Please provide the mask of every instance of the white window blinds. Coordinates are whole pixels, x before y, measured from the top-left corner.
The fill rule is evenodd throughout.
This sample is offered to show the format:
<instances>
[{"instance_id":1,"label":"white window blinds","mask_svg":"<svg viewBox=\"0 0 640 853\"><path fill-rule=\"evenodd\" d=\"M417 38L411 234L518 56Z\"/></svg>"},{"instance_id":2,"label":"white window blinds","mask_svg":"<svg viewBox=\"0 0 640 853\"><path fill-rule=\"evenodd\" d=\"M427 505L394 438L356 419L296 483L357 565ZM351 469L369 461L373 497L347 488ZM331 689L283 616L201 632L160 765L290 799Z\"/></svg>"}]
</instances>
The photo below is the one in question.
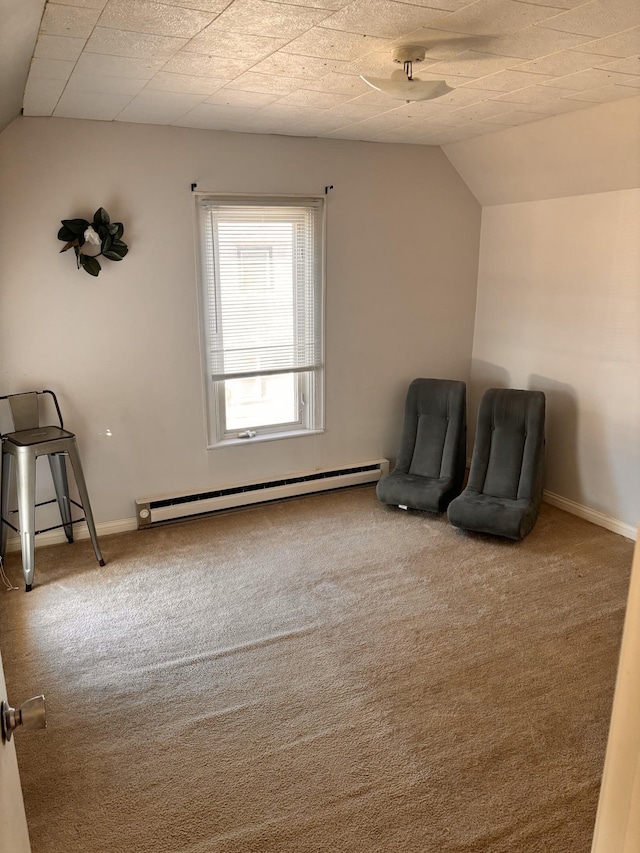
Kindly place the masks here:
<instances>
[{"instance_id":1,"label":"white window blinds","mask_svg":"<svg viewBox=\"0 0 640 853\"><path fill-rule=\"evenodd\" d=\"M320 368L322 360L322 233L323 199L251 199L202 196L200 202L204 240L202 264L206 294L206 327L208 342L208 367L213 381L236 378L283 373L300 373Z\"/></svg>"}]
</instances>

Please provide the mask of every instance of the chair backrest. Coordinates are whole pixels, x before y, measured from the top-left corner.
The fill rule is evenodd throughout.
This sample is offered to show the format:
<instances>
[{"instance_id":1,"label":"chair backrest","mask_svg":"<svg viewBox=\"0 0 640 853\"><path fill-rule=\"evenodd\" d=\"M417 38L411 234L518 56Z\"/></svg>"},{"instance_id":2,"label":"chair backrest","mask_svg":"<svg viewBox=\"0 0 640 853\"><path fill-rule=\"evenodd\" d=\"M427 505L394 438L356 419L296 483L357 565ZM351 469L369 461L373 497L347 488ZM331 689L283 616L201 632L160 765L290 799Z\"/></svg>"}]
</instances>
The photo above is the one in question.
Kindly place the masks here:
<instances>
[{"instance_id":1,"label":"chair backrest","mask_svg":"<svg viewBox=\"0 0 640 853\"><path fill-rule=\"evenodd\" d=\"M400 450L395 469L405 473L432 478L452 477L463 480L466 450L466 385L462 381L419 378L410 384L406 399L404 424Z\"/></svg>"},{"instance_id":2,"label":"chair backrest","mask_svg":"<svg viewBox=\"0 0 640 853\"><path fill-rule=\"evenodd\" d=\"M39 396L46 394L52 397L61 427L63 427L62 417L56 396L51 390L44 390L0 396L0 400L6 400L8 403L14 431L30 430L40 427Z\"/></svg>"},{"instance_id":3,"label":"chair backrest","mask_svg":"<svg viewBox=\"0 0 640 853\"><path fill-rule=\"evenodd\" d=\"M534 391L496 388L485 391L479 407L475 442L468 484L468 488L489 496L513 500L532 497L541 483L544 442L545 410L545 394L540 391Z\"/></svg>"}]
</instances>

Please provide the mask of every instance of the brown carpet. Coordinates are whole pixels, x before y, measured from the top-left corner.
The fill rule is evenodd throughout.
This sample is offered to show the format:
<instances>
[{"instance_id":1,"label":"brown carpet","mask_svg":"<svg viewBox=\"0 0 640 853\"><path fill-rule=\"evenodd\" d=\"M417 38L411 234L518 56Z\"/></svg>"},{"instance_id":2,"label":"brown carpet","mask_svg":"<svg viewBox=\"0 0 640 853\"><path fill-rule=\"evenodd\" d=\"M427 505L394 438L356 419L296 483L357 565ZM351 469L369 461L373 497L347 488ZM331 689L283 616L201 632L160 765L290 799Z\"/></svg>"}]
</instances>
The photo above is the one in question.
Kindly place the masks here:
<instances>
[{"instance_id":1,"label":"brown carpet","mask_svg":"<svg viewBox=\"0 0 640 853\"><path fill-rule=\"evenodd\" d=\"M97 568L89 542L39 549L34 590L0 594L0 631L8 688L14 703L44 691L48 706L49 729L15 737L34 853L401 853L588 853L604 756L633 542L545 505L533 534L519 544L458 532L442 517L405 513L378 505L371 486L306 498L167 527L102 539L106 568ZM22 586L18 555L11 554L6 572Z\"/></svg>"}]
</instances>

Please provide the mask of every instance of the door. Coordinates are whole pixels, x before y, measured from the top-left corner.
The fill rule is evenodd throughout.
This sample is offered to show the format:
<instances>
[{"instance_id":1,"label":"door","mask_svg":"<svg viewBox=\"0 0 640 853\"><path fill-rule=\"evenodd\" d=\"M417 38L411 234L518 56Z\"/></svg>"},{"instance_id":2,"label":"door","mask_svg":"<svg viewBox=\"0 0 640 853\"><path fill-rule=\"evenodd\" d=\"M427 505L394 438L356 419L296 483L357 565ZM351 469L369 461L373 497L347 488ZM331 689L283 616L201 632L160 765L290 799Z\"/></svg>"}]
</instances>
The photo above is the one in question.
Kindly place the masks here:
<instances>
[{"instance_id":1,"label":"door","mask_svg":"<svg viewBox=\"0 0 640 853\"><path fill-rule=\"evenodd\" d=\"M592 853L640 853L640 532L639 528L631 577L607 749L592 849Z\"/></svg>"},{"instance_id":2,"label":"door","mask_svg":"<svg viewBox=\"0 0 640 853\"><path fill-rule=\"evenodd\" d=\"M9 742L0 742L0 850L15 853L31 853L15 749L15 741L12 737ZM0 702L7 699L1 655L0 656Z\"/></svg>"}]
</instances>

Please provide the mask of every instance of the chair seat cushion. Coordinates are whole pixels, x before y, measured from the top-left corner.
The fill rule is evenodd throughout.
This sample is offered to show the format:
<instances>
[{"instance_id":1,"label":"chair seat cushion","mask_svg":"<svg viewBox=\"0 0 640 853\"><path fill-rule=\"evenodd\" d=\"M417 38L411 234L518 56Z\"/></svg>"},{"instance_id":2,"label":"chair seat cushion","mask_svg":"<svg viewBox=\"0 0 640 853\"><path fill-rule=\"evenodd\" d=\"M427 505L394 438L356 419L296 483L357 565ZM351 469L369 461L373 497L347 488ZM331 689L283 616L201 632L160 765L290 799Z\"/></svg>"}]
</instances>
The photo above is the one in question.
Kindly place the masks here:
<instances>
[{"instance_id":1,"label":"chair seat cushion","mask_svg":"<svg viewBox=\"0 0 640 853\"><path fill-rule=\"evenodd\" d=\"M452 478L432 478L395 471L378 482L376 491L378 499L385 504L396 506L400 505L419 510L437 513L444 512L452 497L457 493Z\"/></svg>"},{"instance_id":2,"label":"chair seat cushion","mask_svg":"<svg viewBox=\"0 0 640 853\"><path fill-rule=\"evenodd\" d=\"M492 534L515 540L521 540L528 534L534 525L538 514L539 502L526 499L515 499L501 498L473 492L467 489L450 503L448 509L448 519L454 526L475 532Z\"/></svg>"}]
</instances>

